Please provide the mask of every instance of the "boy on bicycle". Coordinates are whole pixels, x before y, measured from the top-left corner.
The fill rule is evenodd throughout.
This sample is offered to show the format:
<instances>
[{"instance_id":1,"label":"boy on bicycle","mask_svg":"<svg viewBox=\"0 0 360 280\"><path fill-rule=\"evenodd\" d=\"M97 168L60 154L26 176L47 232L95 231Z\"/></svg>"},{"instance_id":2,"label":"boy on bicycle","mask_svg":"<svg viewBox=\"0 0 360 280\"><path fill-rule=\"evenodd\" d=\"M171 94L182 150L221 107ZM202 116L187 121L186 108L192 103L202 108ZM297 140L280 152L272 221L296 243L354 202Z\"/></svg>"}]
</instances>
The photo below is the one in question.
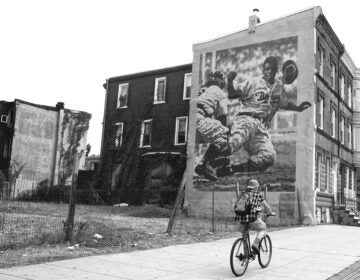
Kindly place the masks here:
<instances>
[{"instance_id":1,"label":"boy on bicycle","mask_svg":"<svg viewBox=\"0 0 360 280\"><path fill-rule=\"evenodd\" d=\"M237 203L241 200L245 201L244 202L244 209L239 209L239 205L235 203L235 212L240 223L240 231L244 232L248 223L250 228L258 233L251 247L253 251L257 254L259 244L262 238L265 234L266 226L265 222L260 219L259 213L261 210L260 204L262 204L265 210L265 213L274 214L271 210L271 208L264 198L262 193L258 192L259 183L256 179L251 179L248 183L248 185L245 193L239 198Z\"/></svg>"}]
</instances>

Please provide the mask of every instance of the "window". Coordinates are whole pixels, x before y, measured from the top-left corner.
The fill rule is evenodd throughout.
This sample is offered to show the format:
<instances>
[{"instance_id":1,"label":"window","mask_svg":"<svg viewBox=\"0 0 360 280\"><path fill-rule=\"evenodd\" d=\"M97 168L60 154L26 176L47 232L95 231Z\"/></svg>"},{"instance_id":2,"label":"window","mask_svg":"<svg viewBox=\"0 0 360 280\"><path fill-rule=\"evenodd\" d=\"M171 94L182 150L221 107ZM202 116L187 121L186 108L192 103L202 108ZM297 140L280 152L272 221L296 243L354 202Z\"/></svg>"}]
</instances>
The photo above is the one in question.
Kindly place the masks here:
<instances>
[{"instance_id":1,"label":"window","mask_svg":"<svg viewBox=\"0 0 360 280\"><path fill-rule=\"evenodd\" d=\"M154 102L154 104L161 103L165 103L166 82L166 77L161 77L163 78L157 78L155 82Z\"/></svg>"},{"instance_id":2,"label":"window","mask_svg":"<svg viewBox=\"0 0 360 280\"><path fill-rule=\"evenodd\" d=\"M7 123L8 120L8 116L6 115L1 115L1 122L3 123Z\"/></svg>"},{"instance_id":3,"label":"window","mask_svg":"<svg viewBox=\"0 0 360 280\"><path fill-rule=\"evenodd\" d=\"M115 142L115 147L121 147L122 143L123 133L123 126L124 126L122 122L118 123L116 123L116 127Z\"/></svg>"},{"instance_id":4,"label":"window","mask_svg":"<svg viewBox=\"0 0 360 280\"><path fill-rule=\"evenodd\" d=\"M118 90L117 108L127 108L128 96L128 92L129 84L127 83L125 84L120 84Z\"/></svg>"},{"instance_id":5,"label":"window","mask_svg":"<svg viewBox=\"0 0 360 280\"><path fill-rule=\"evenodd\" d=\"M331 85L334 90L336 86L336 67L334 63L332 63L331 66Z\"/></svg>"},{"instance_id":6,"label":"window","mask_svg":"<svg viewBox=\"0 0 360 280\"><path fill-rule=\"evenodd\" d=\"M10 118L10 125L14 124L15 114L14 115L14 110L10 110L9 114Z\"/></svg>"},{"instance_id":7,"label":"window","mask_svg":"<svg viewBox=\"0 0 360 280\"><path fill-rule=\"evenodd\" d=\"M334 139L336 136L336 111L332 106L331 111L331 135Z\"/></svg>"},{"instance_id":8,"label":"window","mask_svg":"<svg viewBox=\"0 0 360 280\"><path fill-rule=\"evenodd\" d=\"M345 80L344 75L341 75L340 88L340 95L342 99L344 99L345 91Z\"/></svg>"},{"instance_id":9,"label":"window","mask_svg":"<svg viewBox=\"0 0 360 280\"><path fill-rule=\"evenodd\" d=\"M324 121L324 99L320 94L318 100L319 100L318 105L318 120L317 124L320 129L323 129Z\"/></svg>"},{"instance_id":10,"label":"window","mask_svg":"<svg viewBox=\"0 0 360 280\"><path fill-rule=\"evenodd\" d=\"M352 125L349 121L348 130L348 146L351 150L352 148Z\"/></svg>"},{"instance_id":11,"label":"window","mask_svg":"<svg viewBox=\"0 0 360 280\"><path fill-rule=\"evenodd\" d=\"M152 124L152 120L144 120L142 124L141 131L140 143L140 147L150 147L151 145L151 138Z\"/></svg>"},{"instance_id":12,"label":"window","mask_svg":"<svg viewBox=\"0 0 360 280\"><path fill-rule=\"evenodd\" d=\"M184 84L183 97L184 101L186 99L190 99L191 95L192 78L192 74L190 73L186 73L184 77Z\"/></svg>"},{"instance_id":13,"label":"window","mask_svg":"<svg viewBox=\"0 0 360 280\"><path fill-rule=\"evenodd\" d=\"M350 175L349 172L350 174L349 169L348 167L345 167L346 180L346 184L345 187L348 191L349 187L350 180L349 175Z\"/></svg>"},{"instance_id":14,"label":"window","mask_svg":"<svg viewBox=\"0 0 360 280\"><path fill-rule=\"evenodd\" d=\"M323 76L324 60L324 50L320 45L319 48L319 73L322 77Z\"/></svg>"},{"instance_id":15,"label":"window","mask_svg":"<svg viewBox=\"0 0 360 280\"><path fill-rule=\"evenodd\" d=\"M5 139L6 142L4 143L3 154L3 158L7 158L8 156L8 143Z\"/></svg>"},{"instance_id":16,"label":"window","mask_svg":"<svg viewBox=\"0 0 360 280\"><path fill-rule=\"evenodd\" d=\"M315 182L315 189L318 190L320 189L321 175L320 177L321 163L322 157L321 153L317 153L316 164L315 177L316 175Z\"/></svg>"},{"instance_id":17,"label":"window","mask_svg":"<svg viewBox=\"0 0 360 280\"><path fill-rule=\"evenodd\" d=\"M349 83L348 88L348 104L351 109L352 107L352 87Z\"/></svg>"},{"instance_id":18,"label":"window","mask_svg":"<svg viewBox=\"0 0 360 280\"><path fill-rule=\"evenodd\" d=\"M324 191L327 192L329 191L330 175L330 158L327 157L326 159L325 172L325 187Z\"/></svg>"},{"instance_id":19,"label":"window","mask_svg":"<svg viewBox=\"0 0 360 280\"><path fill-rule=\"evenodd\" d=\"M343 117L341 117L340 128L340 143L343 144L345 143L344 137L345 135L345 130L344 132L345 126L345 118Z\"/></svg>"},{"instance_id":20,"label":"window","mask_svg":"<svg viewBox=\"0 0 360 280\"><path fill-rule=\"evenodd\" d=\"M354 106L355 110L360 111L360 89L358 88L356 88L354 92Z\"/></svg>"},{"instance_id":21,"label":"window","mask_svg":"<svg viewBox=\"0 0 360 280\"><path fill-rule=\"evenodd\" d=\"M186 144L187 140L187 133L188 117L177 117L176 120L175 139L175 145L179 145Z\"/></svg>"}]
</instances>

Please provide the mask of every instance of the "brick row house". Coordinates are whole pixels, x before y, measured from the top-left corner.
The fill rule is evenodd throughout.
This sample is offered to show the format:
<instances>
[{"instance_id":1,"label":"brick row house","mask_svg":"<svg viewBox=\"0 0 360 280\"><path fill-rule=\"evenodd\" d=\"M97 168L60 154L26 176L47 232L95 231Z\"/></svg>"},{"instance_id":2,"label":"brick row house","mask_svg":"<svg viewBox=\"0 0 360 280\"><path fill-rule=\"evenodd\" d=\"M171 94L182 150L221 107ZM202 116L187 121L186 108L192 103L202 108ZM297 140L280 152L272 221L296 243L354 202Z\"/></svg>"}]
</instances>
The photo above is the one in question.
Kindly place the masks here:
<instances>
[{"instance_id":1,"label":"brick row house","mask_svg":"<svg viewBox=\"0 0 360 280\"><path fill-rule=\"evenodd\" d=\"M316 191L316 211L319 222L330 216L327 213L332 205L345 205L351 208L357 208L357 183L356 185L357 177L356 169L358 166L354 164L353 156L355 137L353 124L354 120L355 95L354 80L356 73L356 66L328 22L322 13L316 20L316 70L315 74L316 82L316 136L315 159L315 176L314 187Z\"/></svg>"},{"instance_id":2,"label":"brick row house","mask_svg":"<svg viewBox=\"0 0 360 280\"><path fill-rule=\"evenodd\" d=\"M139 203L171 203L174 199L186 165L186 152L192 65L188 64L180 66L109 78L104 86L106 90L106 95L101 153L100 171L102 182L102 187L111 195L111 199L118 202Z\"/></svg>"}]
</instances>

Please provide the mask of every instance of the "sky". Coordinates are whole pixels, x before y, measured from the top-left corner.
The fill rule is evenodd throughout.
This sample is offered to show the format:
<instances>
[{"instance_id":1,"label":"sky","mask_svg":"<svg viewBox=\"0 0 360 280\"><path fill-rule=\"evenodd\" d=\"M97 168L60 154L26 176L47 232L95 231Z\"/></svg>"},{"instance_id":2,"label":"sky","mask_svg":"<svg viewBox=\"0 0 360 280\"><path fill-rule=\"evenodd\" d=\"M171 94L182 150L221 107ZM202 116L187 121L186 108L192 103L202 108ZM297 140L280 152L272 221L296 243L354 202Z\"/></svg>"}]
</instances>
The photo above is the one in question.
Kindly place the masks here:
<instances>
[{"instance_id":1,"label":"sky","mask_svg":"<svg viewBox=\"0 0 360 280\"><path fill-rule=\"evenodd\" d=\"M245 29L248 24L248 19L254 7L259 9L258 15L263 23L314 6L320 6L329 22L357 66L360 67L360 42L358 13L360 5L359 0L335 1L288 1L251 0L253 1L229 0L216 1L212 0L79 0L14 0L8 1L2 0L0 4L0 100L11 101L19 99L34 103L53 106L60 101L64 102L66 108L92 113L87 141L92 146L91 154L100 154L105 95L103 86L107 78L145 71L192 63L192 45Z\"/></svg>"}]
</instances>

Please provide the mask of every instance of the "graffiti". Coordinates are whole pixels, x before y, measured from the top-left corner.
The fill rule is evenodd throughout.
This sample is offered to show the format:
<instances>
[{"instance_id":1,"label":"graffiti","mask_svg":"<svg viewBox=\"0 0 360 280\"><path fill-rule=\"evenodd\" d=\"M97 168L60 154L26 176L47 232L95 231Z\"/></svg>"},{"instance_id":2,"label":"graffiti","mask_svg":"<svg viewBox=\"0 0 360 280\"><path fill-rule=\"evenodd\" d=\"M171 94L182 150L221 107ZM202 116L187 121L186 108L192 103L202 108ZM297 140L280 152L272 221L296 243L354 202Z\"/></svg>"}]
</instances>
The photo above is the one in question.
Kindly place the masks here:
<instances>
[{"instance_id":1,"label":"graffiti","mask_svg":"<svg viewBox=\"0 0 360 280\"><path fill-rule=\"evenodd\" d=\"M200 57L200 75L199 79L201 86L198 96L197 107L195 173L194 180L198 189L202 189L209 182L215 181L219 184L227 182L224 178L254 175L260 175L271 168L276 172L285 166L294 171L295 157L295 144L290 144L296 142L296 114L308 109L311 105L308 101L297 105L297 80L298 76L297 55L297 36L282 39L203 54ZM295 175L293 171L282 181L295 181ZM283 151L284 142L289 142L288 146L291 150ZM286 137L281 137L286 133Z\"/></svg>"}]
</instances>

